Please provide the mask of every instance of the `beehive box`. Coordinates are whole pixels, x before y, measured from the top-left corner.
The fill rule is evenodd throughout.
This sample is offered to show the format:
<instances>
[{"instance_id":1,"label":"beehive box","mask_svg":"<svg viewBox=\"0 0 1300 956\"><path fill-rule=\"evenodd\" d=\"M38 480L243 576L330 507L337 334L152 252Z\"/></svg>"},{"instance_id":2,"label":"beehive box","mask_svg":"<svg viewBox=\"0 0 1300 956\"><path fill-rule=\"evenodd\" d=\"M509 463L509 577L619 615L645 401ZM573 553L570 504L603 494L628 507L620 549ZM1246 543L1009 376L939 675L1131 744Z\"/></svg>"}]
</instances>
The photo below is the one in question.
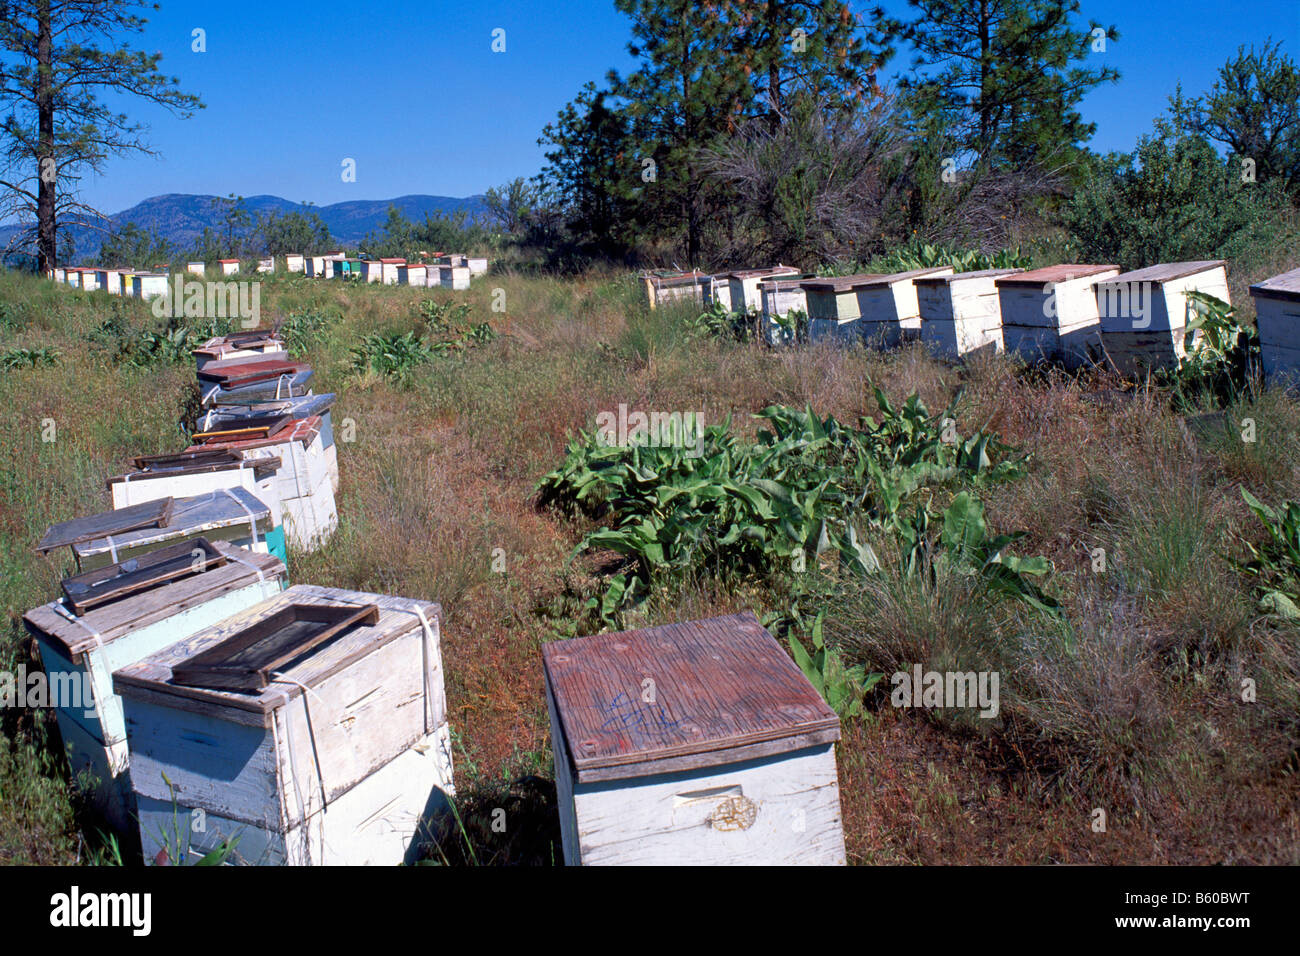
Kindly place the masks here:
<instances>
[{"instance_id":1,"label":"beehive box","mask_svg":"<svg viewBox=\"0 0 1300 956\"><path fill-rule=\"evenodd\" d=\"M954 270L951 266L941 266L882 275L865 280L853 288L858 300L859 325L863 341L874 348L893 348L904 342L920 338L920 317L915 281L921 278L953 274Z\"/></svg>"},{"instance_id":2,"label":"beehive box","mask_svg":"<svg viewBox=\"0 0 1300 956\"><path fill-rule=\"evenodd\" d=\"M259 259L256 268L256 273L274 273L275 269L275 263L273 257Z\"/></svg>"},{"instance_id":3,"label":"beehive box","mask_svg":"<svg viewBox=\"0 0 1300 956\"><path fill-rule=\"evenodd\" d=\"M215 562L202 556L196 572L99 602L78 615L64 598L34 609L24 615L24 624L35 639L51 686L91 685L94 699L79 706L56 704L57 720L74 778L84 770L96 781L91 795L96 808L120 833L133 830L135 807L128 775L129 753L121 699L113 693L111 672L168 646L228 616L271 597L285 586L285 566L279 559L217 542L211 544L221 559Z\"/></svg>"},{"instance_id":4,"label":"beehive box","mask_svg":"<svg viewBox=\"0 0 1300 956\"><path fill-rule=\"evenodd\" d=\"M1158 264L1099 281L1093 286L1099 314L1103 350L1109 363L1124 375L1139 375L1145 370L1177 368L1185 354L1186 323L1196 307L1185 293L1198 290L1228 302L1229 296L1224 260L1209 260Z\"/></svg>"},{"instance_id":5,"label":"beehive box","mask_svg":"<svg viewBox=\"0 0 1300 956\"><path fill-rule=\"evenodd\" d=\"M844 864L845 858L834 749L840 734L839 721L784 651L751 613L546 644L543 653L565 860L569 865L710 864Z\"/></svg>"},{"instance_id":6,"label":"beehive box","mask_svg":"<svg viewBox=\"0 0 1300 956\"><path fill-rule=\"evenodd\" d=\"M1288 385L1300 384L1300 268L1270 278L1249 288L1255 305L1263 371L1268 381Z\"/></svg>"},{"instance_id":7,"label":"beehive box","mask_svg":"<svg viewBox=\"0 0 1300 956\"><path fill-rule=\"evenodd\" d=\"M132 295L141 299L148 300L160 295L164 296L168 294L169 275L165 273L134 273L131 277Z\"/></svg>"},{"instance_id":8,"label":"beehive box","mask_svg":"<svg viewBox=\"0 0 1300 956\"><path fill-rule=\"evenodd\" d=\"M206 264L202 261L193 261L186 264L186 272L203 278L206 274Z\"/></svg>"},{"instance_id":9,"label":"beehive box","mask_svg":"<svg viewBox=\"0 0 1300 956\"><path fill-rule=\"evenodd\" d=\"M286 353L283 341L274 333L267 330L254 330L249 332L239 333L211 338L191 353L195 356L197 370L201 370L210 363L240 359L267 359L277 354Z\"/></svg>"},{"instance_id":10,"label":"beehive box","mask_svg":"<svg viewBox=\"0 0 1300 956\"><path fill-rule=\"evenodd\" d=\"M792 344L791 339L777 319L784 319L792 310L807 313L807 299L801 283L807 278L802 276L797 279L769 279L760 281L758 285L762 326L765 339L769 345L775 346Z\"/></svg>"},{"instance_id":11,"label":"beehive box","mask_svg":"<svg viewBox=\"0 0 1300 956\"><path fill-rule=\"evenodd\" d=\"M855 289L864 282L880 278L879 274L857 274L847 276L819 278L802 282L800 286L805 294L809 319L809 341L814 344L827 341L843 344L861 343L863 339L858 323L861 316L859 299Z\"/></svg>"},{"instance_id":12,"label":"beehive box","mask_svg":"<svg viewBox=\"0 0 1300 956\"><path fill-rule=\"evenodd\" d=\"M707 282L702 284L703 304L707 309L719 305L729 312L733 311L731 286L726 276L709 276Z\"/></svg>"},{"instance_id":13,"label":"beehive box","mask_svg":"<svg viewBox=\"0 0 1300 956\"><path fill-rule=\"evenodd\" d=\"M122 291L122 270L114 269L101 269L97 271L97 284L104 291L110 294L116 295L120 295Z\"/></svg>"},{"instance_id":14,"label":"beehive box","mask_svg":"<svg viewBox=\"0 0 1300 956\"><path fill-rule=\"evenodd\" d=\"M476 276L486 274L489 266L489 261L486 257L478 256L468 256L464 257L464 265L469 269L471 276Z\"/></svg>"},{"instance_id":15,"label":"beehive box","mask_svg":"<svg viewBox=\"0 0 1300 956\"><path fill-rule=\"evenodd\" d=\"M232 487L243 487L269 508L273 529L283 524L276 475L281 465L280 459L272 454L247 460L233 451L220 458L215 455L189 458L180 456L170 461L146 462L144 466L107 478L106 483L115 510L167 497L184 498Z\"/></svg>"},{"instance_id":16,"label":"beehive box","mask_svg":"<svg viewBox=\"0 0 1300 956\"><path fill-rule=\"evenodd\" d=\"M652 309L673 302L686 301L703 305L705 294L711 283L713 277L697 271L682 273L647 273L642 276L648 307Z\"/></svg>"},{"instance_id":17,"label":"beehive box","mask_svg":"<svg viewBox=\"0 0 1300 956\"><path fill-rule=\"evenodd\" d=\"M332 270L332 278L360 280L366 277L365 261L358 259L339 258L333 261Z\"/></svg>"},{"instance_id":18,"label":"beehive box","mask_svg":"<svg viewBox=\"0 0 1300 956\"><path fill-rule=\"evenodd\" d=\"M81 570L86 571L121 562L168 544L203 537L213 542L226 541L262 553L271 553L283 562L286 558L283 528L274 525L270 508L244 487L232 487L174 499L170 515L165 523L78 541L70 545Z\"/></svg>"},{"instance_id":19,"label":"beehive box","mask_svg":"<svg viewBox=\"0 0 1300 956\"><path fill-rule=\"evenodd\" d=\"M471 276L468 267L461 265L440 264L438 268L439 282L440 287L456 290L464 290L470 288Z\"/></svg>"},{"instance_id":20,"label":"beehive box","mask_svg":"<svg viewBox=\"0 0 1300 956\"><path fill-rule=\"evenodd\" d=\"M58 267L53 270L52 276L54 281L61 284L66 284L66 267Z\"/></svg>"},{"instance_id":21,"label":"beehive box","mask_svg":"<svg viewBox=\"0 0 1300 956\"><path fill-rule=\"evenodd\" d=\"M367 283L382 283L383 277L383 263L378 260L366 260L361 263L361 277Z\"/></svg>"},{"instance_id":22,"label":"beehive box","mask_svg":"<svg viewBox=\"0 0 1300 956\"><path fill-rule=\"evenodd\" d=\"M100 287L98 270L90 268L83 268L81 271L81 287L83 290L90 291L98 290Z\"/></svg>"},{"instance_id":23,"label":"beehive box","mask_svg":"<svg viewBox=\"0 0 1300 956\"><path fill-rule=\"evenodd\" d=\"M336 496L340 486L337 450L332 423L332 409L337 397L335 393L323 393L253 405L209 407L195 423L198 431L213 431L224 427L237 428L251 418L257 418L272 414L285 414L296 420L316 416L321 419L320 434L326 457L327 467Z\"/></svg>"},{"instance_id":24,"label":"beehive box","mask_svg":"<svg viewBox=\"0 0 1300 956\"><path fill-rule=\"evenodd\" d=\"M337 514L334 491L320 415L294 421L276 434L263 437L208 442L190 447L187 452L221 449L234 451L247 458L258 458L268 455L279 456L281 463L275 479L279 493L286 539L296 547L309 551L317 549L327 541L337 526Z\"/></svg>"},{"instance_id":25,"label":"beehive box","mask_svg":"<svg viewBox=\"0 0 1300 956\"><path fill-rule=\"evenodd\" d=\"M286 272L293 273L300 273L304 272L305 264L305 257L301 254L285 254L285 266Z\"/></svg>"},{"instance_id":26,"label":"beehive box","mask_svg":"<svg viewBox=\"0 0 1300 956\"><path fill-rule=\"evenodd\" d=\"M381 282L386 285L399 284L399 279L400 269L406 264L406 260L401 258L383 258L380 260L381 272Z\"/></svg>"},{"instance_id":27,"label":"beehive box","mask_svg":"<svg viewBox=\"0 0 1300 956\"><path fill-rule=\"evenodd\" d=\"M729 289L729 308L736 312L759 312L762 304L758 285L765 279L799 274L799 270L793 267L777 265L772 267L736 271L720 277L715 277L715 281L725 281Z\"/></svg>"},{"instance_id":28,"label":"beehive box","mask_svg":"<svg viewBox=\"0 0 1300 956\"><path fill-rule=\"evenodd\" d=\"M1069 367L1077 367L1101 356L1100 326L1094 284L1120 274L1117 265L1062 264L1005 276L994 281L999 295L1004 347L1007 352L1016 352L1030 361L1058 361Z\"/></svg>"},{"instance_id":29,"label":"beehive box","mask_svg":"<svg viewBox=\"0 0 1300 956\"><path fill-rule=\"evenodd\" d=\"M918 278L915 283L920 320L920 337L930 351L938 356L955 360L976 353L1001 352L1003 348L1000 302L995 282L998 278L1020 272L1016 269L993 269Z\"/></svg>"},{"instance_id":30,"label":"beehive box","mask_svg":"<svg viewBox=\"0 0 1300 956\"><path fill-rule=\"evenodd\" d=\"M238 834L237 858L247 863L324 864L396 864L410 858L413 839L423 822L453 794L452 765L440 655L439 608L434 603L299 584L114 673L114 689L122 698L132 757L131 779L140 812L141 839L147 859L166 846L177 805L182 828L179 843L197 857ZM300 655L259 668L270 676L260 689L218 689L235 669L213 665L195 675L204 656L229 654L229 640L260 625L269 631L281 659L306 646ZM310 648L298 641L314 638L310 623L277 627L277 615L295 616L294 606L318 607L334 614L358 614L374 604L374 622L350 626L328 642ZM196 816L204 821L202 832L189 827Z\"/></svg>"},{"instance_id":31,"label":"beehive box","mask_svg":"<svg viewBox=\"0 0 1300 956\"><path fill-rule=\"evenodd\" d=\"M240 261L237 259L221 259L217 262L222 275L226 276L238 273L240 266Z\"/></svg>"},{"instance_id":32,"label":"beehive box","mask_svg":"<svg viewBox=\"0 0 1300 956\"><path fill-rule=\"evenodd\" d=\"M428 267L423 264L407 263L398 268L398 284L427 287L427 279Z\"/></svg>"},{"instance_id":33,"label":"beehive box","mask_svg":"<svg viewBox=\"0 0 1300 956\"><path fill-rule=\"evenodd\" d=\"M80 267L68 267L65 271L64 275L65 279L65 284L75 288L81 288L81 274Z\"/></svg>"}]
</instances>

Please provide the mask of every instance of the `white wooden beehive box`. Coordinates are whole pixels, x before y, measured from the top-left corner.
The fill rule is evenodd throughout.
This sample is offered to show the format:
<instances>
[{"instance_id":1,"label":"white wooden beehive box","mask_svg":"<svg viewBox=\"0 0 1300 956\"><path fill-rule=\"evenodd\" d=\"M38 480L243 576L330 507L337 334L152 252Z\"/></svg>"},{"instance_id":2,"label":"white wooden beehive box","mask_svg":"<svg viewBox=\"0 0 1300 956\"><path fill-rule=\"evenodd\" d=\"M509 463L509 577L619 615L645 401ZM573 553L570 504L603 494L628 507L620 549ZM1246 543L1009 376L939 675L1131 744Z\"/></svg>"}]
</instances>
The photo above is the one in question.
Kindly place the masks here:
<instances>
[{"instance_id":1,"label":"white wooden beehive box","mask_svg":"<svg viewBox=\"0 0 1300 956\"><path fill-rule=\"evenodd\" d=\"M951 266L941 266L878 276L864 281L855 287L863 342L874 347L893 348L905 341L920 337L920 318L915 280L926 277L953 274L954 270Z\"/></svg>"},{"instance_id":2,"label":"white wooden beehive box","mask_svg":"<svg viewBox=\"0 0 1300 956\"><path fill-rule=\"evenodd\" d=\"M279 457L282 463L275 474L286 539L296 547L309 551L321 547L334 532L338 521L334 489L335 478L331 473L331 453L327 448L320 415L314 415L293 422L281 431L268 437L226 441L214 441L190 447L187 452L221 449L234 451L247 458L258 458L268 455ZM334 449L331 430L329 448Z\"/></svg>"},{"instance_id":3,"label":"white wooden beehive box","mask_svg":"<svg viewBox=\"0 0 1300 956\"><path fill-rule=\"evenodd\" d=\"M800 274L797 268L778 264L771 267L742 270L718 277L717 281L726 282L729 288L729 309L735 312L759 312L762 306L759 285L763 280Z\"/></svg>"},{"instance_id":4,"label":"white wooden beehive box","mask_svg":"<svg viewBox=\"0 0 1300 956\"><path fill-rule=\"evenodd\" d=\"M1016 352L1029 361L1058 361L1069 367L1077 367L1101 356L1100 325L1094 283L1119 275L1119 269L1116 265L1062 264L1001 277L995 280L999 296L1004 347L1007 352Z\"/></svg>"},{"instance_id":5,"label":"white wooden beehive box","mask_svg":"<svg viewBox=\"0 0 1300 956\"><path fill-rule=\"evenodd\" d=\"M763 333L768 344L774 346L790 344L776 319L785 317L792 311L801 311L807 313L807 298L801 284L805 277L794 279L768 279L760 281L758 286Z\"/></svg>"},{"instance_id":6,"label":"white wooden beehive box","mask_svg":"<svg viewBox=\"0 0 1300 956\"><path fill-rule=\"evenodd\" d=\"M97 599L84 608L65 597L27 612L23 622L37 642L50 684L88 681L93 688L93 702L55 702L58 723L73 775L88 771L94 782L93 803L118 832L132 830L135 807L128 775L129 753L121 699L113 693L111 672L162 649L226 617L278 593L286 584L284 564L274 557L237 548L225 542L213 542L220 559L190 558L191 573L142 588L121 589L121 596ZM130 574L119 567L114 572Z\"/></svg>"},{"instance_id":7,"label":"white wooden beehive box","mask_svg":"<svg viewBox=\"0 0 1300 956\"><path fill-rule=\"evenodd\" d=\"M202 537L214 542L225 541L263 553L274 553L283 560L284 554L278 552L277 527L273 524L270 508L245 488L235 486L175 499L169 519L162 526L151 526L76 542L71 547L81 570L91 570L138 556L162 545Z\"/></svg>"},{"instance_id":8,"label":"white wooden beehive box","mask_svg":"<svg viewBox=\"0 0 1300 956\"><path fill-rule=\"evenodd\" d=\"M944 358L957 359L974 353L1003 351L1000 303L995 281L1000 277L1018 273L1018 269L993 269L918 278L915 283L920 321L920 338L933 353Z\"/></svg>"},{"instance_id":9,"label":"white wooden beehive box","mask_svg":"<svg viewBox=\"0 0 1300 956\"><path fill-rule=\"evenodd\" d=\"M430 602L330 588L297 585L115 673L114 688L122 698L133 763L131 778L140 811L140 838L148 859L162 849L199 856L238 836L234 862L299 865L392 865L409 860L427 821L453 795L452 764L439 642L439 607ZM375 616L343 628L322 644L310 644L323 634L276 622L304 606L340 615L361 614L373 604ZM231 689L224 678L244 667L262 670L267 682L259 689ZM262 644L239 649L230 643L262 626ZM214 653L228 662L200 675L187 673ZM172 834L172 821L179 817L183 833Z\"/></svg>"},{"instance_id":10,"label":"white wooden beehive box","mask_svg":"<svg viewBox=\"0 0 1300 956\"><path fill-rule=\"evenodd\" d=\"M1300 268L1272 277L1250 287L1250 293L1255 305L1260 343L1261 361L1266 380L1285 385L1300 384Z\"/></svg>"},{"instance_id":11,"label":"white wooden beehive box","mask_svg":"<svg viewBox=\"0 0 1300 956\"><path fill-rule=\"evenodd\" d=\"M1110 363L1123 374L1134 375L1145 369L1176 369L1185 355L1186 323L1197 307L1185 293L1198 290L1229 302L1225 263L1222 259L1158 264L1098 281L1094 287L1104 352Z\"/></svg>"},{"instance_id":12,"label":"white wooden beehive box","mask_svg":"<svg viewBox=\"0 0 1300 956\"><path fill-rule=\"evenodd\" d=\"M543 653L565 861L571 865L641 865L844 864L845 858L834 746L840 735L839 721L786 653L750 613L546 644Z\"/></svg>"},{"instance_id":13,"label":"white wooden beehive box","mask_svg":"<svg viewBox=\"0 0 1300 956\"><path fill-rule=\"evenodd\" d=\"M806 298L809 321L809 342L815 344L826 341L841 344L861 343L863 339L859 321L861 316L856 288L861 283L879 278L879 274L860 274L810 280L800 283Z\"/></svg>"}]
</instances>

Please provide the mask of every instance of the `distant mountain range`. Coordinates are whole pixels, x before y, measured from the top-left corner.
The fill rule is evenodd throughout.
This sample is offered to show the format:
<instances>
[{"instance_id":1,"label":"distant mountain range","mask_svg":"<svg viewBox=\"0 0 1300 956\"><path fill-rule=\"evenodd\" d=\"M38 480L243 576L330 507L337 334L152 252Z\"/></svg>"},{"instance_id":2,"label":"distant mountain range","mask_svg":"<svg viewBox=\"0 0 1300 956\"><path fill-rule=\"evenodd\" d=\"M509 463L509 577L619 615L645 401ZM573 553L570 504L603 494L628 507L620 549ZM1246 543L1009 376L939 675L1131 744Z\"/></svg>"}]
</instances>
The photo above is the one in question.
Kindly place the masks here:
<instances>
[{"instance_id":1,"label":"distant mountain range","mask_svg":"<svg viewBox=\"0 0 1300 956\"><path fill-rule=\"evenodd\" d=\"M379 230L386 221L389 207L396 206L406 218L419 222L428 214L453 214L464 209L472 219L487 213L481 196L461 198L427 195L409 195L383 200L357 200L322 206L307 205L268 195L244 197L244 204L251 213L292 212L316 213L328 227L333 238L341 245L355 244L369 232ZM213 201L223 197L187 194L167 194L149 198L128 209L111 216L104 222L104 228L111 230L131 223L153 232L182 249L192 246L206 227L219 228L222 213ZM75 243L75 262L90 263L97 257L103 236L99 231L83 227L71 227L60 232L60 245L64 235L70 235ZM0 226L0 247L21 229L18 225Z\"/></svg>"}]
</instances>

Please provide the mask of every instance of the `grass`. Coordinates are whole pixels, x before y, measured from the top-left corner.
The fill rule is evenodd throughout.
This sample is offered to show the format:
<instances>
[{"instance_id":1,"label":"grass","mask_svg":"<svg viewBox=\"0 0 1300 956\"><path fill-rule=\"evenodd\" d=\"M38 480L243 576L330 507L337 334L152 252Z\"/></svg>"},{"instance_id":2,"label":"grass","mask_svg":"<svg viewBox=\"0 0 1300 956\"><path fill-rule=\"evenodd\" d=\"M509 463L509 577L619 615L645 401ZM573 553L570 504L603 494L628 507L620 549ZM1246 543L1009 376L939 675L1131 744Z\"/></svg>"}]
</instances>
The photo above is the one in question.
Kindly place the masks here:
<instances>
[{"instance_id":1,"label":"grass","mask_svg":"<svg viewBox=\"0 0 1300 956\"><path fill-rule=\"evenodd\" d=\"M1257 612L1252 583L1231 565L1261 533L1238 492L1241 485L1268 502L1300 498L1300 412L1294 399L1269 390L1250 393L1226 410L1230 427L1184 423L1158 391L1107 400L1116 383L1100 375L1027 375L1014 361L994 356L954 369L911 347L891 354L818 348L784 352L686 334L691 309L645 312L631 277L595 275L566 280L507 274L486 276L465 293L322 282L278 274L263 281L263 323L298 315L295 352L315 367L315 390L340 392L334 415L342 481L339 532L324 550L292 557L293 580L436 600L444 607L443 650L451 724L457 737L458 814L428 852L434 863L551 863L556 859L550 743L539 658L542 643L583 632L583 602L599 590L601 555L565 562L593 522L537 507L536 481L560 463L567 438L622 402L637 410L695 410L753 440L756 412L772 403L811 408L845 422L876 413L874 386L898 403L914 391L934 411L953 401L962 434L986 427L1030 456L1024 478L980 490L993 530L1026 532L1015 553L1050 557L1064 622L1048 621L1022 606L988 601L963 578L907 581L889 569L869 586L842 593L827 585L827 639L873 673L912 663L1003 671L1001 719L990 722L888 707L873 690L864 718L847 721L838 761L849 858L860 863L1298 863L1295 743L1300 712L1300 634ZM58 365L0 371L0 545L1 661L37 663L20 615L56 594L64 559L43 560L30 549L49 523L109 506L103 482L133 455L177 450L192 394L193 367L163 363L143 369L116 364L91 336L117 310L132 330L159 328L145 305L0 273L0 349L59 349ZM49 714L4 711L0 747L0 862L72 862L93 857ZM496 338L413 367L402 379L355 373L353 351L368 336L423 330L428 300L471 306L466 323L490 322ZM656 624L747 609L779 616L808 584L779 574L763 584L740 577L685 578L647 598L637 623ZM1257 442L1240 440L1241 419L1255 419ZM1106 808L1108 831L1093 832L1090 813ZM1240 701L1243 678L1256 685L1255 704ZM505 834L492 829L495 809L506 810ZM1092 570L1094 549L1106 550L1105 571ZM507 312L493 312L494 290L503 290Z\"/></svg>"}]
</instances>

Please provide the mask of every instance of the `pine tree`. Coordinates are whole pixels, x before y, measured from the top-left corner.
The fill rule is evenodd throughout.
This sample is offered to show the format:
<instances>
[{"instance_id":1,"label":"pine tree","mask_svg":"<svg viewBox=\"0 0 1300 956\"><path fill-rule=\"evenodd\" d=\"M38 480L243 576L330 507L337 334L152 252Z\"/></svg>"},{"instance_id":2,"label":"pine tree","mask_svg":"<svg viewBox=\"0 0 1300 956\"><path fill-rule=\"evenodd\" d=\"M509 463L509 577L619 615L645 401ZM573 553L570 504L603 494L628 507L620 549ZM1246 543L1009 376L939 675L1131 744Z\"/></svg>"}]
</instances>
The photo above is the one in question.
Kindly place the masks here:
<instances>
[{"instance_id":1,"label":"pine tree","mask_svg":"<svg viewBox=\"0 0 1300 956\"><path fill-rule=\"evenodd\" d=\"M972 167L1041 165L1049 156L1071 153L1093 134L1095 125L1084 122L1076 107L1086 93L1101 83L1117 81L1119 72L1107 66L1084 67L1083 62L1119 37L1114 27L1104 28L1091 21L1085 30L1076 24L1078 0L908 0L917 13L904 32L917 50L913 76L905 81L920 111L937 115Z\"/></svg>"},{"instance_id":2,"label":"pine tree","mask_svg":"<svg viewBox=\"0 0 1300 956\"><path fill-rule=\"evenodd\" d=\"M118 0L19 0L0 4L0 104L8 113L1 127L5 141L4 211L10 218L35 219L34 235L22 234L20 242L35 246L38 271L55 267L60 224L100 225L104 217L76 197L76 185L86 172L99 172L107 158L133 151L152 153L143 138L144 127L108 106L100 97L126 93L186 116L202 106L198 98L178 91L177 80L159 73L160 55L132 50L126 41L97 46L103 38L141 32L145 21L134 10L147 4Z\"/></svg>"}]
</instances>

